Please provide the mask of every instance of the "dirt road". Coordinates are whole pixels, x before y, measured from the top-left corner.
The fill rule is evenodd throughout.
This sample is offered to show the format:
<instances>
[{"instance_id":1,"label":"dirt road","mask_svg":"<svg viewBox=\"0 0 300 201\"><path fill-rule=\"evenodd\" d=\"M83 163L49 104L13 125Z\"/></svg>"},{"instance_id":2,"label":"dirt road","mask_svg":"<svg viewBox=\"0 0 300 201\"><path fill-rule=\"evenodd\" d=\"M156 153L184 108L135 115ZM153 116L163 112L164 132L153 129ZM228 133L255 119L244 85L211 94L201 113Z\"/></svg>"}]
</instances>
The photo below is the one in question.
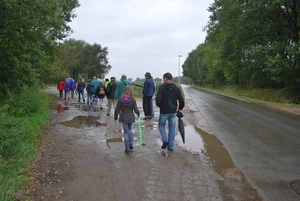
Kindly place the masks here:
<instances>
[{"instance_id":1,"label":"dirt road","mask_svg":"<svg viewBox=\"0 0 300 201\"><path fill-rule=\"evenodd\" d=\"M85 103L77 103L77 97L70 100L59 100L57 89L53 87L46 90L53 100L49 107L49 122L45 127L45 132L41 140L42 146L40 154L34 166L34 181L31 189L33 200L94 201L121 201L126 200L135 201L165 201L169 200L188 201L207 200L211 201L232 200L261 200L254 187L249 184L240 171L234 167L228 168L220 172L212 168L214 161L206 157L204 153L192 153L180 145L180 137L176 137L176 145L173 152L161 149L161 143L159 131L157 127L158 115L158 109L154 108L156 115L152 120L143 121L143 145L138 141L137 126L133 124L134 148L127 156L124 152L124 143L122 139L121 125L113 120L112 115L106 116L106 106L101 111L98 104L89 106ZM210 135L213 135L205 120L193 105L191 100L187 99L185 108L183 112L185 116L183 120L187 124L193 125ZM143 115L141 99L137 98L139 109ZM59 104L66 109L60 113L57 109ZM104 105L107 102L105 98Z\"/></svg>"}]
</instances>

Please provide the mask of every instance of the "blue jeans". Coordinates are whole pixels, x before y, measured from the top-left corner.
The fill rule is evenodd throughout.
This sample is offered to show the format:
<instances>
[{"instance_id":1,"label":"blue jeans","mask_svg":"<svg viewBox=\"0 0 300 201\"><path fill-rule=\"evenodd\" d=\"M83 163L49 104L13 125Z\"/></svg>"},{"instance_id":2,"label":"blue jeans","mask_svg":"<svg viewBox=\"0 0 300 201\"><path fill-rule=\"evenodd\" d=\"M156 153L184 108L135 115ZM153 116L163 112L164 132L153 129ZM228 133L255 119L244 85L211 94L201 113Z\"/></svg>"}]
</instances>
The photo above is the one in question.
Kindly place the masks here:
<instances>
[{"instance_id":1,"label":"blue jeans","mask_svg":"<svg viewBox=\"0 0 300 201\"><path fill-rule=\"evenodd\" d=\"M123 128L124 132L124 136L125 148L127 150L129 150L130 146L131 144L132 146L132 139L133 141L132 134L132 123L122 123Z\"/></svg>"},{"instance_id":2,"label":"blue jeans","mask_svg":"<svg viewBox=\"0 0 300 201\"><path fill-rule=\"evenodd\" d=\"M151 103L152 107L151 116L154 117L155 116L154 109L154 103L153 99L151 99Z\"/></svg>"},{"instance_id":3,"label":"blue jeans","mask_svg":"<svg viewBox=\"0 0 300 201\"><path fill-rule=\"evenodd\" d=\"M78 101L80 101L81 97L80 99L81 95L83 100L84 100L84 90L78 90Z\"/></svg>"},{"instance_id":4,"label":"blue jeans","mask_svg":"<svg viewBox=\"0 0 300 201\"><path fill-rule=\"evenodd\" d=\"M87 103L93 103L94 96L95 95L91 93L87 93Z\"/></svg>"},{"instance_id":5,"label":"blue jeans","mask_svg":"<svg viewBox=\"0 0 300 201\"><path fill-rule=\"evenodd\" d=\"M175 134L176 118L176 113L170 113L166 114L160 114L159 116L158 127L162 138L162 142L168 142L168 147L169 149L173 149L174 145ZM167 137L165 128L166 122L168 119L168 137Z\"/></svg>"}]
</instances>

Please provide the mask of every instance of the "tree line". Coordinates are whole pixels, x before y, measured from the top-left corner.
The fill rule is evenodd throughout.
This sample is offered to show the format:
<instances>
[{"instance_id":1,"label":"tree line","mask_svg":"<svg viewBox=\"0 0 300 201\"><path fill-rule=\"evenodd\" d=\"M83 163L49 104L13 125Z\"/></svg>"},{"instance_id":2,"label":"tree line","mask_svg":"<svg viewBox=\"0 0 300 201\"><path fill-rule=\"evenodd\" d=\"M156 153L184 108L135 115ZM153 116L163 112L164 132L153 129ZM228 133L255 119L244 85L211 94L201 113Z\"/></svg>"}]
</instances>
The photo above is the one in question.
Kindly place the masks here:
<instances>
[{"instance_id":1,"label":"tree line","mask_svg":"<svg viewBox=\"0 0 300 201\"><path fill-rule=\"evenodd\" d=\"M286 96L296 103L300 103L300 45L299 41L300 21L300 2L297 0L258 0L254 1L244 0L216 0L209 6L208 10L211 14L208 22L204 29L207 33L207 35L204 43L198 45L197 48L191 51L183 65L183 75L191 79L195 84L204 86L209 85L213 86L232 85L237 86L242 89L264 89L268 88L275 89L283 89Z\"/></svg>"},{"instance_id":2,"label":"tree line","mask_svg":"<svg viewBox=\"0 0 300 201\"><path fill-rule=\"evenodd\" d=\"M0 98L10 93L19 93L23 90L29 88L37 88L41 85L49 83L56 83L58 79L62 79L66 77L72 77L76 79L80 76L92 77L92 75L97 75L100 77L107 73L111 68L108 61L108 49L98 44L90 44L81 40L70 39L64 40L73 33L68 25L76 16L74 9L80 6L79 1L77 0L1 0L0 7L0 63L1 67L0 80Z\"/></svg>"}]
</instances>

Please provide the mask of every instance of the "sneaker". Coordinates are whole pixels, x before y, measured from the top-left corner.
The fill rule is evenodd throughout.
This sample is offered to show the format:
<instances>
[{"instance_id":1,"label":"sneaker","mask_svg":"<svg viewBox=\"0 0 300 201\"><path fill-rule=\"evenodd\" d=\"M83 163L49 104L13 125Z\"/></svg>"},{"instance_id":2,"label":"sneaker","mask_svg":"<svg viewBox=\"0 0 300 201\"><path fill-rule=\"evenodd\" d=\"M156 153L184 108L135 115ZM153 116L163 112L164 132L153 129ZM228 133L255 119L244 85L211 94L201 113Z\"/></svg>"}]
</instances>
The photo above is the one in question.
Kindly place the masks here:
<instances>
[{"instance_id":1,"label":"sneaker","mask_svg":"<svg viewBox=\"0 0 300 201\"><path fill-rule=\"evenodd\" d=\"M130 145L130 149L133 149L133 145L130 144L129 147Z\"/></svg>"},{"instance_id":2,"label":"sneaker","mask_svg":"<svg viewBox=\"0 0 300 201\"><path fill-rule=\"evenodd\" d=\"M125 154L129 154L130 151L126 149L125 152Z\"/></svg>"},{"instance_id":3,"label":"sneaker","mask_svg":"<svg viewBox=\"0 0 300 201\"><path fill-rule=\"evenodd\" d=\"M148 119L152 119L152 117L150 116L148 116Z\"/></svg>"},{"instance_id":4,"label":"sneaker","mask_svg":"<svg viewBox=\"0 0 300 201\"><path fill-rule=\"evenodd\" d=\"M103 110L102 106L100 109Z\"/></svg>"},{"instance_id":5,"label":"sneaker","mask_svg":"<svg viewBox=\"0 0 300 201\"><path fill-rule=\"evenodd\" d=\"M110 114L107 114L105 115L110 116Z\"/></svg>"},{"instance_id":6,"label":"sneaker","mask_svg":"<svg viewBox=\"0 0 300 201\"><path fill-rule=\"evenodd\" d=\"M161 149L166 149L166 148L168 144L168 142L163 142L163 146L162 144Z\"/></svg>"},{"instance_id":7,"label":"sneaker","mask_svg":"<svg viewBox=\"0 0 300 201\"><path fill-rule=\"evenodd\" d=\"M83 99L83 102L85 102L85 99Z\"/></svg>"},{"instance_id":8,"label":"sneaker","mask_svg":"<svg viewBox=\"0 0 300 201\"><path fill-rule=\"evenodd\" d=\"M147 116L143 118L143 120L147 120L149 118Z\"/></svg>"},{"instance_id":9,"label":"sneaker","mask_svg":"<svg viewBox=\"0 0 300 201\"><path fill-rule=\"evenodd\" d=\"M174 150L170 148L166 148L170 151L172 151Z\"/></svg>"}]
</instances>

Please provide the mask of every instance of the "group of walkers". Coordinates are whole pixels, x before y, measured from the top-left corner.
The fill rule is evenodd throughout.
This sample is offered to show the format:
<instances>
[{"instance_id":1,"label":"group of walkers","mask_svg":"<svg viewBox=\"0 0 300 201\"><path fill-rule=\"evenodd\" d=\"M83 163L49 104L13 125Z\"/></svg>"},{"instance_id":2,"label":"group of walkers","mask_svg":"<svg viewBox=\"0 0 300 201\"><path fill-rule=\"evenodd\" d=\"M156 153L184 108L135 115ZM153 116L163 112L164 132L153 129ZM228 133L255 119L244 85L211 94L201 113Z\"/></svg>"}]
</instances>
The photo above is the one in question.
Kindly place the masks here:
<instances>
[{"instance_id":1,"label":"group of walkers","mask_svg":"<svg viewBox=\"0 0 300 201\"><path fill-rule=\"evenodd\" d=\"M60 98L63 98L63 92L65 92L65 99L70 99L70 96L74 97L74 90L78 95L78 102L82 101L85 102L84 93L85 89L87 93L87 104L100 103L100 109L103 110L103 99L106 97L108 101L107 106L107 116L110 116L112 106L114 106L114 120L121 122L124 133L125 153L128 154L133 147L132 129L132 125L135 121L135 117L134 113L139 117L140 115L134 95L132 84L128 79L126 75L122 75L120 80L117 83L115 77L107 78L103 81L97 79L94 75L93 80L89 79L87 85L83 81L81 77L76 85L71 87L72 83L67 80L64 83L61 79L57 85L57 90L58 88ZM158 90L155 99L156 105L159 107L160 111L158 122L158 126L162 140L162 149L168 149L169 151L173 151L174 145L176 121L176 115L179 110L180 113L185 104L184 99L178 86L172 82L172 73L165 73L163 76L163 83ZM155 92L155 84L150 72L145 72L145 81L143 87L142 94L143 110L145 115L144 120L152 119L154 115L153 99ZM168 136L165 129L165 128L167 120L168 122Z\"/></svg>"}]
</instances>

